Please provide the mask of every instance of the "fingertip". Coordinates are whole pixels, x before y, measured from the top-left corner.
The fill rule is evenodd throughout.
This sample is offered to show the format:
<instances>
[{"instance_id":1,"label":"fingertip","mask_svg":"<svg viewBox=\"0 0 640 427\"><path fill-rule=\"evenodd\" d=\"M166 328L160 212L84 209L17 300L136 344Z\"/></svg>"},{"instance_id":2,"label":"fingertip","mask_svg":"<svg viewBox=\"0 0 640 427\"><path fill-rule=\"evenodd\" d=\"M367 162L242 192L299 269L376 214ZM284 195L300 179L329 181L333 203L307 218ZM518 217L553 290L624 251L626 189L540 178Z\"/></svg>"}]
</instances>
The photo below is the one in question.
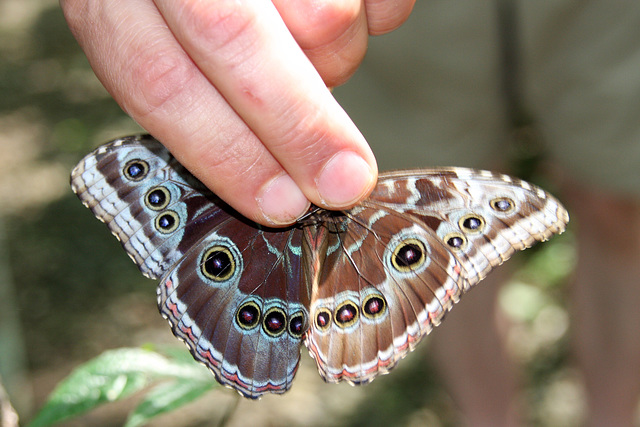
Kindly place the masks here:
<instances>
[{"instance_id":1,"label":"fingertip","mask_svg":"<svg viewBox=\"0 0 640 427\"><path fill-rule=\"evenodd\" d=\"M380 35L385 34L394 30L401 26L409 17L414 6L416 0L401 0L397 1L379 0L365 0L366 12L370 35Z\"/></svg>"},{"instance_id":2,"label":"fingertip","mask_svg":"<svg viewBox=\"0 0 640 427\"><path fill-rule=\"evenodd\" d=\"M293 2L281 0L273 0L276 7L290 32L327 85L336 86L343 84L352 76L365 55L368 42L368 31L364 5L360 0L306 0Z\"/></svg>"},{"instance_id":3,"label":"fingertip","mask_svg":"<svg viewBox=\"0 0 640 427\"><path fill-rule=\"evenodd\" d=\"M288 174L282 174L266 184L261 194L257 198L258 206L265 220L269 225L278 226L289 225L309 210L310 203L294 181Z\"/></svg>"},{"instance_id":4,"label":"fingertip","mask_svg":"<svg viewBox=\"0 0 640 427\"><path fill-rule=\"evenodd\" d=\"M372 189L376 181L376 174L375 169L371 167L369 163L359 155L351 151L341 151L332 157L326 164L316 180L317 189L321 200L325 207L332 208L345 208L353 205L366 196Z\"/></svg>"}]
</instances>

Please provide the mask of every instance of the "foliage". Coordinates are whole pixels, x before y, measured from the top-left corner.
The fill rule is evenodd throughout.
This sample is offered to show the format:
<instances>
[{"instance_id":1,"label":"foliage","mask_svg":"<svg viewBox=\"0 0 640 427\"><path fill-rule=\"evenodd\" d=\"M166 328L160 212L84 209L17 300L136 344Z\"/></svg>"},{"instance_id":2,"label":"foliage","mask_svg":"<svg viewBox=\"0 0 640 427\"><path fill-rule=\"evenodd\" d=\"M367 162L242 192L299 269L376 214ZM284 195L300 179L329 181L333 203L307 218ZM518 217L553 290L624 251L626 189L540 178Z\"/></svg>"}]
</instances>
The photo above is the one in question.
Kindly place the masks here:
<instances>
[{"instance_id":1,"label":"foliage","mask_svg":"<svg viewBox=\"0 0 640 427\"><path fill-rule=\"evenodd\" d=\"M81 414L100 405L125 398L154 384L139 404L129 415L125 427L133 427L143 425L156 416L173 410L200 397L217 385L208 371L192 361L184 361L177 358L169 358L152 351L134 348L124 348L106 352L75 369L69 376L58 385L36 417L29 425L33 427L50 426L64 420Z\"/></svg>"}]
</instances>

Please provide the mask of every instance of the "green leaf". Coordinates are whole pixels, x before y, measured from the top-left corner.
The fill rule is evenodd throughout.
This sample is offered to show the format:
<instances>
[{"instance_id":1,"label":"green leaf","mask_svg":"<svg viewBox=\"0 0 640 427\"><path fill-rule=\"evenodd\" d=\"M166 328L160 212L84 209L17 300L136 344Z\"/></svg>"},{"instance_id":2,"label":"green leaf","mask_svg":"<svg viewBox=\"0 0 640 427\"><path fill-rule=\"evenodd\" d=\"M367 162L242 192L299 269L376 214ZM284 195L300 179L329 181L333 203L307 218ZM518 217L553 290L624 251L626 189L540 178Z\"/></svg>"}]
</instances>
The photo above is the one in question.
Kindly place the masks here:
<instances>
[{"instance_id":1,"label":"green leaf","mask_svg":"<svg viewBox=\"0 0 640 427\"><path fill-rule=\"evenodd\" d=\"M75 369L71 374L58 385L34 420L30 423L30 427L48 426L68 418L79 415L99 405L124 398L146 387L154 380L166 378L199 382L213 382L212 376L200 365L194 363L174 362L153 351L131 348L108 351Z\"/></svg>"},{"instance_id":2,"label":"green leaf","mask_svg":"<svg viewBox=\"0 0 640 427\"><path fill-rule=\"evenodd\" d=\"M129 417L124 427L137 427L146 423L152 418L180 407L196 399L217 386L217 383L210 381L186 381L174 381L160 385L146 395L144 399L129 416Z\"/></svg>"}]
</instances>

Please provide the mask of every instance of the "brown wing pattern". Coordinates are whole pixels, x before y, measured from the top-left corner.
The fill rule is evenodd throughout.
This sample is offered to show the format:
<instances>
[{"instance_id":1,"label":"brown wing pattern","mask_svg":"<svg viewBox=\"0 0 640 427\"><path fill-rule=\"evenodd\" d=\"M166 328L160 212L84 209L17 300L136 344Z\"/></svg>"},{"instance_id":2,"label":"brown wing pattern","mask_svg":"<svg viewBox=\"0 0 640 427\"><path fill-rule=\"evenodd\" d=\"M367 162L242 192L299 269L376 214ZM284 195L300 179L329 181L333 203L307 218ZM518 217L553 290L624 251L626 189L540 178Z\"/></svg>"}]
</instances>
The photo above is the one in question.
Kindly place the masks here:
<instances>
[{"instance_id":1,"label":"brown wing pattern","mask_svg":"<svg viewBox=\"0 0 640 427\"><path fill-rule=\"evenodd\" d=\"M566 210L548 193L525 182L502 175L460 168L450 168L382 174L378 185L368 200L348 213L349 218L336 233L328 233L329 249L322 269L314 282L310 311L311 323L306 343L323 377L329 381L346 380L355 383L365 383L390 369L415 346L418 341L440 323L444 315L463 294L514 253L564 230L568 217Z\"/></svg>"}]
</instances>

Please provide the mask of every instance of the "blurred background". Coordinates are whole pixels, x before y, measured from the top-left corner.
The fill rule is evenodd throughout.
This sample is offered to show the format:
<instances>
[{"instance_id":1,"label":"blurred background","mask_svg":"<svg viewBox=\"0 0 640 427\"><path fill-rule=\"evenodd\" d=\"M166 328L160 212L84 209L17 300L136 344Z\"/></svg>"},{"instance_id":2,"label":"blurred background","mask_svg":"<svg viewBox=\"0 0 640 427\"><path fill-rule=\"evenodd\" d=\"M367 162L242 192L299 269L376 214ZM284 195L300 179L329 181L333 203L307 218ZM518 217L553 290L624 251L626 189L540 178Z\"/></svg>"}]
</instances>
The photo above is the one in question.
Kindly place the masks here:
<instances>
[{"instance_id":1,"label":"blurred background","mask_svg":"<svg viewBox=\"0 0 640 427\"><path fill-rule=\"evenodd\" d=\"M107 349L145 344L183 346L174 337L156 309L155 282L143 278L118 243L71 192L67 180L71 169L85 154L112 138L143 131L119 109L97 80L67 27L56 0L0 0L0 323L0 375L23 421L29 420L55 385L77 366ZM438 67L437 56L431 63L401 47L415 47L442 36L436 31L448 25L446 7L431 15L420 1L406 26L389 35L373 38L363 67L348 84L334 92L375 149L381 169L443 165L461 165L503 169L531 179L554 193L554 182L533 172L541 154L535 146L516 143L502 159L492 158L502 145L468 144L480 134L498 144L512 137L500 106L484 104L482 91L499 90L504 81L499 69L491 67L477 71L486 77L486 84L478 87ZM219 388L191 405L158 419L156 425L211 426L226 416L226 425L381 425L458 425L462 417L430 355L431 341L429 337L391 373L364 387L324 384L305 350L293 390L283 396L267 396L258 402L240 401L234 392ZM528 425L578 425L584 420L585 404L583 383L572 362L568 341L567 285L575 260L574 235L571 228L565 235L516 256L512 263L519 267L497 296L508 352L520 371L522 385L519 396ZM64 425L121 426L136 397L91 412ZM453 101L444 95L446 86L459 86L479 95ZM437 110L446 116L463 115L466 125L461 127L426 114ZM443 45L475 59L484 52L452 44ZM474 31L473 23L487 11L469 11L466 31ZM438 81L428 90L416 81ZM464 298L451 315L466 308ZM518 122L526 132L527 120ZM484 292L482 283L473 293Z\"/></svg>"}]
</instances>

